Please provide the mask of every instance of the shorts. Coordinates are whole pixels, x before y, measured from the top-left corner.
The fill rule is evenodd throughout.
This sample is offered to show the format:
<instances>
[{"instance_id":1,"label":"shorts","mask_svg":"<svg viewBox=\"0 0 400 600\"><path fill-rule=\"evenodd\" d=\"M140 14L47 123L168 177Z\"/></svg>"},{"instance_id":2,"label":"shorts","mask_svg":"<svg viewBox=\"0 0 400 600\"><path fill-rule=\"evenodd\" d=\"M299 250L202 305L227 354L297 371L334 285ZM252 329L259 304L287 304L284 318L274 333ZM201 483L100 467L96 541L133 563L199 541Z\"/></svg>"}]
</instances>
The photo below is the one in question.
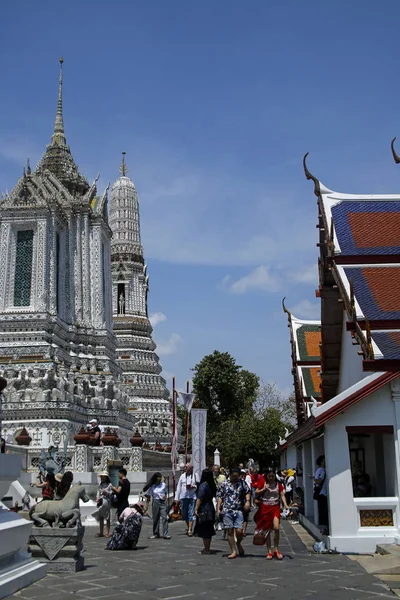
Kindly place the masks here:
<instances>
[{"instance_id":1,"label":"shorts","mask_svg":"<svg viewBox=\"0 0 400 600\"><path fill-rule=\"evenodd\" d=\"M194 519L194 511L196 500L195 498L183 498L181 501L181 508L182 520L185 521L192 522Z\"/></svg>"},{"instance_id":2,"label":"shorts","mask_svg":"<svg viewBox=\"0 0 400 600\"><path fill-rule=\"evenodd\" d=\"M231 511L223 514L223 521L224 527L230 529L230 528L241 529L243 528L244 519L243 518L243 513L239 511Z\"/></svg>"}]
</instances>

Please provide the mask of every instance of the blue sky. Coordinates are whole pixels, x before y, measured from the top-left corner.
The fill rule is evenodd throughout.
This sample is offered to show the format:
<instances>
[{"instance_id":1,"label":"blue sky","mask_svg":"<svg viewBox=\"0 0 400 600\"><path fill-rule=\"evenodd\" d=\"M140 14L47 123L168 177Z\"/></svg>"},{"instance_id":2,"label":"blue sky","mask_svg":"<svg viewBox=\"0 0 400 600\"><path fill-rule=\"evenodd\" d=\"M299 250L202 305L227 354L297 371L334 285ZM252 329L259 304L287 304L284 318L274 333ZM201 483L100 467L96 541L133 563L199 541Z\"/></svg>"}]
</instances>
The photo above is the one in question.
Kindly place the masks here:
<instances>
[{"instance_id":1,"label":"blue sky","mask_svg":"<svg viewBox=\"0 0 400 600\"><path fill-rule=\"evenodd\" d=\"M154 332L167 378L175 374L180 388L191 375L190 369L206 354L216 349L230 352L240 364L289 392L292 388L288 331L280 302L284 295L295 316L318 319L317 284L317 212L312 183L305 181L301 163L304 152L309 151L309 169L330 188L342 192L400 192L400 168L394 165L389 146L391 138L400 134L400 81L398 74L400 4L395 0L379 3L368 0L307 1L227 0L192 2L177 0L128 1L72 0L68 3L19 1L2 5L0 49L0 191L14 188L27 157L36 164L51 136L56 106L59 55L64 57L64 117L67 140L82 171L91 180L101 171L100 189L117 177L121 150L126 150L129 173L136 185L140 199L143 242L150 272L150 313L159 313Z\"/></svg>"}]
</instances>

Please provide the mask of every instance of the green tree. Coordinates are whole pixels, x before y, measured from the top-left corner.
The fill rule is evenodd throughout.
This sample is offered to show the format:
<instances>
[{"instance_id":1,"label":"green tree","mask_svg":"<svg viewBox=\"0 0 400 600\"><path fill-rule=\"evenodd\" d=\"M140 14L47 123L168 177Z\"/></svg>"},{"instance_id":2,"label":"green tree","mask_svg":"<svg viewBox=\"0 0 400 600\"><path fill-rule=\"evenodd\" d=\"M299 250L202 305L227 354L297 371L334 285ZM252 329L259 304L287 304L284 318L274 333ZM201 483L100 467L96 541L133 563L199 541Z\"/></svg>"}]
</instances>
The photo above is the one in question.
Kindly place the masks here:
<instances>
[{"instance_id":1,"label":"green tree","mask_svg":"<svg viewBox=\"0 0 400 600\"><path fill-rule=\"evenodd\" d=\"M241 366L237 365L235 359L227 352L214 351L214 353L206 356L194 367L193 388L199 405L208 410L207 438L209 447L215 447L219 431L223 423L232 420L239 419L246 410L251 410L252 405L256 398L256 394L259 384L259 378L253 373L243 370Z\"/></svg>"},{"instance_id":2,"label":"green tree","mask_svg":"<svg viewBox=\"0 0 400 600\"><path fill-rule=\"evenodd\" d=\"M267 465L276 460L277 456L277 451L276 447L279 442L279 438L284 436L285 429L285 425L282 420L280 412L275 408L267 408L260 414L255 414L253 410L249 410L244 413L239 420L230 420L223 423L220 428L217 438L217 443L223 458L226 463L231 466L252 458L261 465Z\"/></svg>"}]
</instances>

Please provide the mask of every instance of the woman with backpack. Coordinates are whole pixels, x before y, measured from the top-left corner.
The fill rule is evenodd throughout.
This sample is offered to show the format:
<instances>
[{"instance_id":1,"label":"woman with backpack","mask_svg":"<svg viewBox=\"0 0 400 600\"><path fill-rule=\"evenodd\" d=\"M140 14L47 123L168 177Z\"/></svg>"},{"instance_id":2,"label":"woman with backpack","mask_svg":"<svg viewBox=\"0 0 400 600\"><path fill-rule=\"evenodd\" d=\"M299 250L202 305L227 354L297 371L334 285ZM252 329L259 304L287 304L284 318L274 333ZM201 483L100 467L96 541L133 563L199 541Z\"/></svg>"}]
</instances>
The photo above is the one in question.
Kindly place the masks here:
<instances>
[{"instance_id":1,"label":"woman with backpack","mask_svg":"<svg viewBox=\"0 0 400 600\"><path fill-rule=\"evenodd\" d=\"M36 480L36 486L42 490L42 500L54 500L54 498L56 483L54 473L48 472L45 477L43 482L42 482L40 473Z\"/></svg>"}]
</instances>

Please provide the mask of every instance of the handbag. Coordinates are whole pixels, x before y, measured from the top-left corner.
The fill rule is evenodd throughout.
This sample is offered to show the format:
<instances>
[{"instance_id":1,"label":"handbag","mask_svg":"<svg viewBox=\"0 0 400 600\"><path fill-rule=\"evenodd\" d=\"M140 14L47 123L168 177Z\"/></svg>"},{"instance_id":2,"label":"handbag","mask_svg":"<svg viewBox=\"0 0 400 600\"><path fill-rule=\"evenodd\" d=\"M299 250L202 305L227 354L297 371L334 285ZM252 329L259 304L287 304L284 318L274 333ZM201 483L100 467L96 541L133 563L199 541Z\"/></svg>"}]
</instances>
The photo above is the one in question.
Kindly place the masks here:
<instances>
[{"instance_id":1,"label":"handbag","mask_svg":"<svg viewBox=\"0 0 400 600\"><path fill-rule=\"evenodd\" d=\"M215 518L215 514L213 510L211 508L209 504L202 504L199 509L198 514L197 521L198 519L199 524L202 524L209 521L214 522Z\"/></svg>"},{"instance_id":2,"label":"handbag","mask_svg":"<svg viewBox=\"0 0 400 600\"><path fill-rule=\"evenodd\" d=\"M253 544L259 546L264 545L266 541L266 536L267 532L265 530L261 530L255 529L253 537Z\"/></svg>"},{"instance_id":3,"label":"handbag","mask_svg":"<svg viewBox=\"0 0 400 600\"><path fill-rule=\"evenodd\" d=\"M117 494L114 493L111 497L111 506L114 508L118 508L119 506L119 502Z\"/></svg>"},{"instance_id":4,"label":"handbag","mask_svg":"<svg viewBox=\"0 0 400 600\"><path fill-rule=\"evenodd\" d=\"M103 498L99 498L99 499L96 504L99 509L102 506L103 502Z\"/></svg>"}]
</instances>

